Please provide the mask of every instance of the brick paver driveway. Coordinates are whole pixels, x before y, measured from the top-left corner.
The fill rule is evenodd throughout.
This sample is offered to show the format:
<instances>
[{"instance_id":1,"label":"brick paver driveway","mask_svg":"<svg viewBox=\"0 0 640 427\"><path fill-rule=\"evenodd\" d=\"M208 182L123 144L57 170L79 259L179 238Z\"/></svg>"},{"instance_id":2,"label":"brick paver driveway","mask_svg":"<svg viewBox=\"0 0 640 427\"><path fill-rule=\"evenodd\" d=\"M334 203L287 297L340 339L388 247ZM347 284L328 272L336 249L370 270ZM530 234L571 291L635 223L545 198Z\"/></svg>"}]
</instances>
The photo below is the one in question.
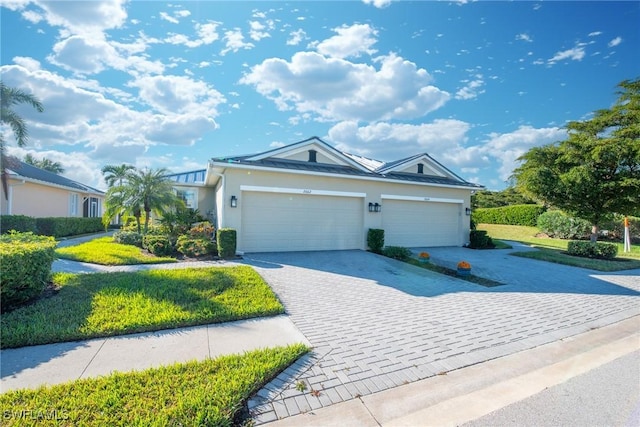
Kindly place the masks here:
<instances>
[{"instance_id":1,"label":"brick paver driveway","mask_svg":"<svg viewBox=\"0 0 640 427\"><path fill-rule=\"evenodd\" d=\"M474 271L496 276L507 284L499 287L487 288L362 251L250 254L245 257L245 262L255 267L279 296L291 318L314 347L313 351L281 374L258 393L249 403L250 412L258 424L293 415L407 383L560 339L629 317L640 313L640 270L608 274L510 256L506 251L473 251L461 248L429 248L434 259L452 263L464 258L473 262Z\"/></svg>"}]
</instances>

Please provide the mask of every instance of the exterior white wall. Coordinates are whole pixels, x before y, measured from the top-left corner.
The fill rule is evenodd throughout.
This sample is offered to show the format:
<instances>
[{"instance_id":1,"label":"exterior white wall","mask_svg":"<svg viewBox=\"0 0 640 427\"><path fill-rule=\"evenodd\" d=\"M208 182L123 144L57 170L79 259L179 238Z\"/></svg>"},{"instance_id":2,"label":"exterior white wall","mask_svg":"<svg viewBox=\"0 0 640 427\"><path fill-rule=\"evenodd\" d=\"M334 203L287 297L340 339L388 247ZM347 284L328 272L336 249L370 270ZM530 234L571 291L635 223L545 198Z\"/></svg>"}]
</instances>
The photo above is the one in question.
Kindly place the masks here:
<instances>
[{"instance_id":1,"label":"exterior white wall","mask_svg":"<svg viewBox=\"0 0 640 427\"><path fill-rule=\"evenodd\" d=\"M382 195L391 195L423 197L462 200L461 208L463 213L466 207L470 207L471 189L448 188L422 184L360 179L301 174L289 172L260 171L260 169L228 168L224 171L225 179L224 201L221 180L219 181L216 193L218 198L217 208L222 222L220 226L237 229L239 237L242 221L243 193L241 189L241 185L268 187L288 188L366 193L366 197L362 200L364 213L362 249L366 249L366 236L368 228L382 228L382 213L368 213L368 203L380 203L384 212L384 202ZM469 231L469 216L463 215L460 242L467 242ZM230 199L233 194L239 199L237 208L230 208ZM239 249L243 243L238 241Z\"/></svg>"}]
</instances>

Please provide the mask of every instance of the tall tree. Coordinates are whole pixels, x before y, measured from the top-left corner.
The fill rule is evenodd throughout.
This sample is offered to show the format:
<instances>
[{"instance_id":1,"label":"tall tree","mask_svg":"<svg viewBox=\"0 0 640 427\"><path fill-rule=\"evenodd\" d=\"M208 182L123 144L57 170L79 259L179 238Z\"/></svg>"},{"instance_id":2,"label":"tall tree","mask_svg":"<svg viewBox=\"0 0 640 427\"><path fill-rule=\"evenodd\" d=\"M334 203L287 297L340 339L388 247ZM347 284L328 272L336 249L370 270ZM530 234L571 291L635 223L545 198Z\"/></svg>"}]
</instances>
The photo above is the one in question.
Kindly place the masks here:
<instances>
[{"instance_id":1,"label":"tall tree","mask_svg":"<svg viewBox=\"0 0 640 427\"><path fill-rule=\"evenodd\" d=\"M20 104L29 104L39 112L43 112L44 108L40 101L34 95L27 93L22 90L8 87L0 80L0 122L9 126L12 130L16 139L18 146L22 147L27 144L28 138L28 130L24 119L17 114L13 109L14 106ZM4 135L0 134L0 168L2 184L6 200L8 197L8 191L6 167L11 166L12 160L5 154L5 146Z\"/></svg>"},{"instance_id":2,"label":"tall tree","mask_svg":"<svg viewBox=\"0 0 640 427\"><path fill-rule=\"evenodd\" d=\"M131 172L135 170L134 166L126 164L122 164L120 165L105 165L101 170L105 181L108 187L112 187L116 185L122 186L127 177Z\"/></svg>"},{"instance_id":3,"label":"tall tree","mask_svg":"<svg viewBox=\"0 0 640 427\"><path fill-rule=\"evenodd\" d=\"M38 159L34 158L31 154L27 154L24 159L24 162L44 170L58 174L64 173L65 169L59 162L56 162L46 158Z\"/></svg>"},{"instance_id":4,"label":"tall tree","mask_svg":"<svg viewBox=\"0 0 640 427\"><path fill-rule=\"evenodd\" d=\"M138 232L147 232L152 211L161 214L173 208L182 203L173 190L172 181L167 178L168 171L164 169L139 169L128 170L124 177L120 180L118 185L111 186L107 192L106 201L107 208L105 214L104 221L109 222L115 215L126 212L130 213L135 217L137 222ZM141 230L141 218L143 211L145 215L144 230Z\"/></svg>"},{"instance_id":5,"label":"tall tree","mask_svg":"<svg viewBox=\"0 0 640 427\"><path fill-rule=\"evenodd\" d=\"M592 119L567 123L568 139L546 146L532 148L519 159L524 163L513 172L518 187L526 194L578 217L590 221L592 225L592 241L596 241L600 223L615 213L629 215L635 212L640 204L640 79L623 81L618 86L618 99L611 108L596 111Z\"/></svg>"}]
</instances>

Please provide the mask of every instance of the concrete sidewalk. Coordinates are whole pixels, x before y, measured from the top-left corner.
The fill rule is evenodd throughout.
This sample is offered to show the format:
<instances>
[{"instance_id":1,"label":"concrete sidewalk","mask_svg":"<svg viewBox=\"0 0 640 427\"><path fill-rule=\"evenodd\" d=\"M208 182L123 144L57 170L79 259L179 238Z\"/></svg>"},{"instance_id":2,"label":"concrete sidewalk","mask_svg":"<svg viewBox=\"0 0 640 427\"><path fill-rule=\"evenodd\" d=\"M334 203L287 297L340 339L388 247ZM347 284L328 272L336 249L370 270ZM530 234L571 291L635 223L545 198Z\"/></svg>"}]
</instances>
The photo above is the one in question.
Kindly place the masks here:
<instances>
[{"instance_id":1,"label":"concrete sidewalk","mask_svg":"<svg viewBox=\"0 0 640 427\"><path fill-rule=\"evenodd\" d=\"M190 327L82 341L0 350L1 392L16 389L37 387L46 384L51 385L79 379L106 375L116 371L127 372L194 360L202 360L228 354L240 353L257 349L299 343L310 344L286 315L273 317L253 319L218 324Z\"/></svg>"},{"instance_id":2,"label":"concrete sidewalk","mask_svg":"<svg viewBox=\"0 0 640 427\"><path fill-rule=\"evenodd\" d=\"M269 427L308 426L460 426L508 405L522 400L621 357L640 349L640 317L636 316L618 323L558 341L412 383L314 410L267 424ZM628 413L626 418L631 420L634 414Z\"/></svg>"}]
</instances>

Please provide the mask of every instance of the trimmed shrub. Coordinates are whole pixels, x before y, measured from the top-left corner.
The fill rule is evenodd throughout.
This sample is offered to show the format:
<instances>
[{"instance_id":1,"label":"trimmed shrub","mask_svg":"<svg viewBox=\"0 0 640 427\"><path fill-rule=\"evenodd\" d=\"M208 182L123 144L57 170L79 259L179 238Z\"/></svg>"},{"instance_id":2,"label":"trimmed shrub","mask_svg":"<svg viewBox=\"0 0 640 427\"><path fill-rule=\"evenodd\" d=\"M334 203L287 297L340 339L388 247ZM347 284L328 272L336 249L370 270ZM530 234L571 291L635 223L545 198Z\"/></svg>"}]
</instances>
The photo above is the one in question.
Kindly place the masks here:
<instances>
[{"instance_id":1,"label":"trimmed shrub","mask_svg":"<svg viewBox=\"0 0 640 427\"><path fill-rule=\"evenodd\" d=\"M219 256L223 258L231 258L235 256L237 243L236 230L229 228L223 228L217 230L216 236L217 244L217 248Z\"/></svg>"},{"instance_id":2,"label":"trimmed shrub","mask_svg":"<svg viewBox=\"0 0 640 427\"><path fill-rule=\"evenodd\" d=\"M469 247L473 249L477 249L494 248L495 246L492 241L491 237L487 236L487 232L483 230L470 230L470 242Z\"/></svg>"},{"instance_id":3,"label":"trimmed shrub","mask_svg":"<svg viewBox=\"0 0 640 427\"><path fill-rule=\"evenodd\" d=\"M177 251L189 257L213 254L216 252L216 246L212 240L215 229L209 222L204 222L193 225L188 231L186 235L182 235L178 238L176 247Z\"/></svg>"},{"instance_id":4,"label":"trimmed shrub","mask_svg":"<svg viewBox=\"0 0 640 427\"><path fill-rule=\"evenodd\" d=\"M382 255L391 258L399 260L404 261L408 259L412 256L412 252L408 248L396 246L386 246L382 251Z\"/></svg>"},{"instance_id":5,"label":"trimmed shrub","mask_svg":"<svg viewBox=\"0 0 640 427\"><path fill-rule=\"evenodd\" d=\"M154 234L148 234L143 237L143 247L147 249L151 253L157 256L165 256L172 255L175 251L173 243L168 235Z\"/></svg>"},{"instance_id":6,"label":"trimmed shrub","mask_svg":"<svg viewBox=\"0 0 640 427\"><path fill-rule=\"evenodd\" d=\"M113 234L113 238L114 242L122 244L131 245L136 246L142 248L142 234L138 233L134 231L119 231Z\"/></svg>"},{"instance_id":7,"label":"trimmed shrub","mask_svg":"<svg viewBox=\"0 0 640 427\"><path fill-rule=\"evenodd\" d=\"M592 258L612 259L616 257L618 249L615 244L609 243L597 242L593 243L589 241L569 241L567 251L569 255Z\"/></svg>"},{"instance_id":8,"label":"trimmed shrub","mask_svg":"<svg viewBox=\"0 0 640 427\"><path fill-rule=\"evenodd\" d=\"M591 226L588 221L582 219L570 217L558 210L542 213L538 219L537 225L540 231L548 235L548 236L563 239L575 239L586 238L590 235Z\"/></svg>"},{"instance_id":9,"label":"trimmed shrub","mask_svg":"<svg viewBox=\"0 0 640 427\"><path fill-rule=\"evenodd\" d=\"M30 232L37 233L37 229L36 222L35 218L23 215L2 215L0 218L0 232L3 234L7 233L12 230L19 232Z\"/></svg>"},{"instance_id":10,"label":"trimmed shrub","mask_svg":"<svg viewBox=\"0 0 640 427\"><path fill-rule=\"evenodd\" d=\"M472 219L475 224L483 223L490 224L521 225L522 226L536 226L537 220L540 215L545 212L546 208L544 206L527 204L525 205L515 205L493 208L483 208L475 209L472 214Z\"/></svg>"},{"instance_id":11,"label":"trimmed shrub","mask_svg":"<svg viewBox=\"0 0 640 427\"><path fill-rule=\"evenodd\" d=\"M384 229L369 229L367 236L367 244L372 252L380 254L384 245Z\"/></svg>"},{"instance_id":12,"label":"trimmed shrub","mask_svg":"<svg viewBox=\"0 0 640 427\"><path fill-rule=\"evenodd\" d=\"M2 304L1 310L5 311L16 307L40 295L45 288L50 277L52 264L55 258L55 248L57 244L53 237L37 236L30 232L24 233L11 232L0 237L0 257L2 261L2 273L0 277L0 297Z\"/></svg>"},{"instance_id":13,"label":"trimmed shrub","mask_svg":"<svg viewBox=\"0 0 640 427\"><path fill-rule=\"evenodd\" d=\"M44 218L35 218L37 227L38 234L43 235L56 237L56 238L104 231L104 226L101 218L69 217L46 217Z\"/></svg>"}]
</instances>

